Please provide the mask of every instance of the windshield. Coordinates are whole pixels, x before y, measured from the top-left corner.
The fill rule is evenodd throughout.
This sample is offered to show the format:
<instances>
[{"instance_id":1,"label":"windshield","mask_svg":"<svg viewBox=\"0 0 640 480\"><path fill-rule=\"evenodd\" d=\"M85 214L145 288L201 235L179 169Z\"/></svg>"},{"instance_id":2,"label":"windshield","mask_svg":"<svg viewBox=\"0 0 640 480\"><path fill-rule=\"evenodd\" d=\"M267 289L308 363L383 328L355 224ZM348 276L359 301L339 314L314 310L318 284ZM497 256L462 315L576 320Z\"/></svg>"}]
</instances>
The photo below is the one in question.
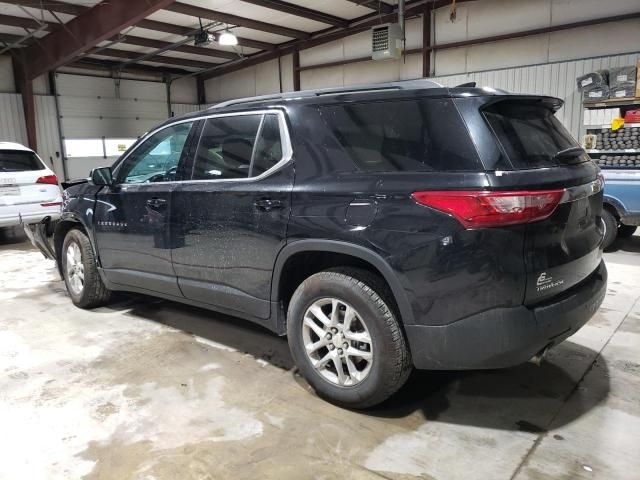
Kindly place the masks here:
<instances>
[{"instance_id":1,"label":"windshield","mask_svg":"<svg viewBox=\"0 0 640 480\"><path fill-rule=\"evenodd\" d=\"M29 151L15 150L0 150L0 172L32 171L42 170L44 167L34 153Z\"/></svg>"},{"instance_id":2,"label":"windshield","mask_svg":"<svg viewBox=\"0 0 640 480\"><path fill-rule=\"evenodd\" d=\"M537 168L580 163L588 160L586 153L569 155L559 153L579 146L578 144L555 116L553 110L535 101L529 102L520 100L498 102L483 110L484 116L491 127L510 163L512 169L522 169Z\"/></svg>"}]
</instances>

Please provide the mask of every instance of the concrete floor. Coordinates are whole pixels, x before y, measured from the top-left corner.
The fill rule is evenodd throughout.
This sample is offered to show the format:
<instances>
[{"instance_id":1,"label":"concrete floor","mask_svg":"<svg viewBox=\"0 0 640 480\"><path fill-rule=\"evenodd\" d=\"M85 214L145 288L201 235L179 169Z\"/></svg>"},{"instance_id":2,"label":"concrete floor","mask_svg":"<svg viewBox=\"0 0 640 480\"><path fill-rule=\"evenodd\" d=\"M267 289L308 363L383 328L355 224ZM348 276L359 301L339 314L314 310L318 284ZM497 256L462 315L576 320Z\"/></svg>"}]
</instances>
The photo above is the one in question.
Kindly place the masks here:
<instances>
[{"instance_id":1,"label":"concrete floor","mask_svg":"<svg viewBox=\"0 0 640 480\"><path fill-rule=\"evenodd\" d=\"M365 413L342 410L318 399L294 370L285 340L241 320L147 297L126 297L110 307L87 312L73 307L51 263L34 251L17 231L0 230L0 369L4 374L0 379L0 479L250 479L291 478L300 479L435 478L545 479L570 478L640 479L640 235L616 244L616 252L605 254L610 274L609 292L599 313L577 334L555 349L541 367L528 364L507 370L459 373L416 372L405 388L383 406Z\"/></svg>"}]
</instances>

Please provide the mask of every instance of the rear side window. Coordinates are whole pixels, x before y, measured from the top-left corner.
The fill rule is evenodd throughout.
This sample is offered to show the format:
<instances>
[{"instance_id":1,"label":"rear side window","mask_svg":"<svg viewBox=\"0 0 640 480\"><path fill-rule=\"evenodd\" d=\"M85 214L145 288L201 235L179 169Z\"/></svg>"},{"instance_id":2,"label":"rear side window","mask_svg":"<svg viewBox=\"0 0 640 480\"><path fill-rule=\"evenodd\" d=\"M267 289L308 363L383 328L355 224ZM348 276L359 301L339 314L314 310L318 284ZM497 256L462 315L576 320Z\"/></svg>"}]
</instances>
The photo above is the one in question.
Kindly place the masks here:
<instances>
[{"instance_id":1,"label":"rear side window","mask_svg":"<svg viewBox=\"0 0 640 480\"><path fill-rule=\"evenodd\" d=\"M322 115L327 125L335 137L360 170L371 172L408 171L476 171L482 169L477 154L467 130L453 102L449 99L411 99L364 103L346 104L321 108Z\"/></svg>"},{"instance_id":2,"label":"rear side window","mask_svg":"<svg viewBox=\"0 0 640 480\"><path fill-rule=\"evenodd\" d=\"M502 101L488 107L483 110L484 115L506 155L511 166L515 169L537 168L580 163L588 159L587 155L555 157L558 152L574 147L580 147L555 116L553 110L537 102L527 102L519 101Z\"/></svg>"},{"instance_id":3,"label":"rear side window","mask_svg":"<svg viewBox=\"0 0 640 480\"><path fill-rule=\"evenodd\" d=\"M254 146L262 115L239 115L225 117L211 118L207 120L201 135L196 154L192 179L199 180L248 178Z\"/></svg>"},{"instance_id":4,"label":"rear side window","mask_svg":"<svg viewBox=\"0 0 640 480\"><path fill-rule=\"evenodd\" d=\"M0 172L31 171L43 170L45 168L33 152L17 150L0 150Z\"/></svg>"}]
</instances>

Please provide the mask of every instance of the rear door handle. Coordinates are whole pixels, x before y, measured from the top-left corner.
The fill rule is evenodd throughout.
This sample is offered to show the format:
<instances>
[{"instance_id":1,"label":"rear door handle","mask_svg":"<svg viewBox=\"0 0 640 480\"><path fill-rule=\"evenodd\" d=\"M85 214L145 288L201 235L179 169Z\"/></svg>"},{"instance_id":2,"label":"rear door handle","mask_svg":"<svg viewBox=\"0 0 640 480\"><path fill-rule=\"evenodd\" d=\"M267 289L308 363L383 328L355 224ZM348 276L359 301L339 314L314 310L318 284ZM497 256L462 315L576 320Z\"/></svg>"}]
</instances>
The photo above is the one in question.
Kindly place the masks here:
<instances>
[{"instance_id":1,"label":"rear door handle","mask_svg":"<svg viewBox=\"0 0 640 480\"><path fill-rule=\"evenodd\" d=\"M147 205L153 208L159 208L165 205L166 205L167 201L165 199L157 198L151 198L146 201Z\"/></svg>"},{"instance_id":2,"label":"rear door handle","mask_svg":"<svg viewBox=\"0 0 640 480\"><path fill-rule=\"evenodd\" d=\"M276 209L280 209L284 207L283 203L279 200L265 199L261 199L254 202L254 206L258 209L264 211L270 211Z\"/></svg>"}]
</instances>

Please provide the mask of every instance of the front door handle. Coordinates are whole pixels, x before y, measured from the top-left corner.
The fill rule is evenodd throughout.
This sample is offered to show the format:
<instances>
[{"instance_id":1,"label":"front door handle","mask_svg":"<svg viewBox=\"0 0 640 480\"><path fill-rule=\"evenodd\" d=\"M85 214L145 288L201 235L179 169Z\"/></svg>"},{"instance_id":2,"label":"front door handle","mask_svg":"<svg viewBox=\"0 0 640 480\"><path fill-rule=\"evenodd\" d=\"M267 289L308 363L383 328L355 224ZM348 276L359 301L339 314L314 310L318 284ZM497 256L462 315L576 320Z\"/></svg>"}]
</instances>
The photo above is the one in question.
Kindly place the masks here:
<instances>
[{"instance_id":1,"label":"front door handle","mask_svg":"<svg viewBox=\"0 0 640 480\"><path fill-rule=\"evenodd\" d=\"M154 198L156 197L149 199L145 202L149 207L157 209L162 207L166 205L167 201L167 200L160 198Z\"/></svg>"},{"instance_id":2,"label":"front door handle","mask_svg":"<svg viewBox=\"0 0 640 480\"><path fill-rule=\"evenodd\" d=\"M265 199L261 199L254 202L254 206L258 209L264 211L269 211L283 208L283 202L279 200Z\"/></svg>"}]
</instances>

